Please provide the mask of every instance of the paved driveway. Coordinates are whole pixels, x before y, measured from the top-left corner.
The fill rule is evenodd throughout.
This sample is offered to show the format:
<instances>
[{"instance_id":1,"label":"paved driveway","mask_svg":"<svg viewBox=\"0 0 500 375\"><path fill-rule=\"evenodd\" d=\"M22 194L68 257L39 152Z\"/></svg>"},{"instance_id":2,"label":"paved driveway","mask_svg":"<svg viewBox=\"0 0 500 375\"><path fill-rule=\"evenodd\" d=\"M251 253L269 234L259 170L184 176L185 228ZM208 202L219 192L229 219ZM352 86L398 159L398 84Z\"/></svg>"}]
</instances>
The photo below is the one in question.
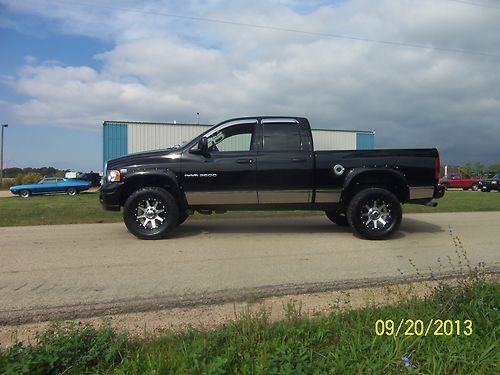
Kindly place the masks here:
<instances>
[{"instance_id":1,"label":"paved driveway","mask_svg":"<svg viewBox=\"0 0 500 375\"><path fill-rule=\"evenodd\" d=\"M189 221L179 228L173 238L159 241L141 241L129 234L122 223L0 228L0 323L41 319L55 313L71 316L81 316L111 312L142 310L177 305L215 302L234 299L304 291L315 291L347 286L363 285L401 278L414 276L419 273L426 277L432 271L446 273L458 265L458 258L449 228L460 237L472 266L483 260L487 267L498 270L500 265L500 230L500 212L485 213L433 214L405 214L400 232L393 239L385 241L367 241L355 237L349 229L336 226L323 217ZM455 266L450 265L448 255ZM418 269L412 267L409 258Z\"/></svg>"}]
</instances>

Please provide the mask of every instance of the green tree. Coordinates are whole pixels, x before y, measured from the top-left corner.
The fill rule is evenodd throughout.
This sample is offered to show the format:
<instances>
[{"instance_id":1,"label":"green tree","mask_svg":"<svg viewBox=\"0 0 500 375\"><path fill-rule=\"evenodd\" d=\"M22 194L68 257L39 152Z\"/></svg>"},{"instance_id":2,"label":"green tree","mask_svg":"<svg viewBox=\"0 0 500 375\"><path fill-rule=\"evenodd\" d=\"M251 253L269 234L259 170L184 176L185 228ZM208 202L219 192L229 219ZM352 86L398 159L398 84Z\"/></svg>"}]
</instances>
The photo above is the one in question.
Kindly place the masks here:
<instances>
[{"instance_id":1,"label":"green tree","mask_svg":"<svg viewBox=\"0 0 500 375\"><path fill-rule=\"evenodd\" d=\"M18 175L15 180L16 185L28 184L37 183L42 177L39 173L33 172L29 172L29 173Z\"/></svg>"},{"instance_id":2,"label":"green tree","mask_svg":"<svg viewBox=\"0 0 500 375\"><path fill-rule=\"evenodd\" d=\"M466 164L459 167L458 169L460 174L465 177L471 177L474 172L474 168L473 167L470 163L466 163Z\"/></svg>"},{"instance_id":3,"label":"green tree","mask_svg":"<svg viewBox=\"0 0 500 375\"><path fill-rule=\"evenodd\" d=\"M488 173L495 173L500 172L500 163L496 163L489 166L486 171Z\"/></svg>"},{"instance_id":4,"label":"green tree","mask_svg":"<svg viewBox=\"0 0 500 375\"><path fill-rule=\"evenodd\" d=\"M478 178L482 177L485 173L486 169L485 165L481 162L477 162L473 165L470 163L466 163L466 164L459 167L458 169L460 174L466 177L474 178Z\"/></svg>"}]
</instances>

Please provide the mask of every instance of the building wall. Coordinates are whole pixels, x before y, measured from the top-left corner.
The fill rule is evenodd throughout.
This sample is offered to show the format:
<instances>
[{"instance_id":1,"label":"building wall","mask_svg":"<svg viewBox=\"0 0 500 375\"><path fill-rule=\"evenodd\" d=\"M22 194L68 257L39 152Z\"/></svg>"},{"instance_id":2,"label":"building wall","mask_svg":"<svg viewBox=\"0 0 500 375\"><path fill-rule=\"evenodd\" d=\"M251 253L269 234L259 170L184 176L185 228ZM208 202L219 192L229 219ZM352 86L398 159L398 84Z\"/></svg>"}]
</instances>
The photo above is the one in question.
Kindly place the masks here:
<instances>
[{"instance_id":1,"label":"building wall","mask_svg":"<svg viewBox=\"0 0 500 375\"><path fill-rule=\"evenodd\" d=\"M171 147L191 139L202 132L207 129L208 125L178 124L140 124L134 125L130 124L128 130L128 147L129 153L140 152L140 151L158 149Z\"/></svg>"},{"instance_id":2,"label":"building wall","mask_svg":"<svg viewBox=\"0 0 500 375\"><path fill-rule=\"evenodd\" d=\"M128 123L107 122L103 127L103 159L104 163L111 159L128 154Z\"/></svg>"},{"instance_id":3,"label":"building wall","mask_svg":"<svg viewBox=\"0 0 500 375\"><path fill-rule=\"evenodd\" d=\"M351 150L356 149L356 132L321 130L312 130L313 137L314 149L318 151L333 150Z\"/></svg>"},{"instance_id":4,"label":"building wall","mask_svg":"<svg viewBox=\"0 0 500 375\"><path fill-rule=\"evenodd\" d=\"M356 149L361 150L365 150L374 149L374 144L375 140L374 137L374 133L357 133L356 136Z\"/></svg>"}]
</instances>

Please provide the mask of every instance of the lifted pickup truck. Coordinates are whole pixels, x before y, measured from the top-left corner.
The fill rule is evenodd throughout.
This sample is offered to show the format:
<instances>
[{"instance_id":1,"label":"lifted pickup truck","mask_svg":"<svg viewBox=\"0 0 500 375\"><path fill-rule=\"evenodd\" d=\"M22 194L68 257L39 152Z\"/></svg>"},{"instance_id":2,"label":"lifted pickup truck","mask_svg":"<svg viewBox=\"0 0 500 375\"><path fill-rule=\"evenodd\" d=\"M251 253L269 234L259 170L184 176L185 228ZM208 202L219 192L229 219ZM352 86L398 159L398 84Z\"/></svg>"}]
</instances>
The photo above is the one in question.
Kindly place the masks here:
<instances>
[{"instance_id":1,"label":"lifted pickup truck","mask_svg":"<svg viewBox=\"0 0 500 375\"><path fill-rule=\"evenodd\" d=\"M331 221L342 226L350 225L357 234L368 239L384 239L397 231L402 219L402 203L436 205L431 199L443 197L445 191L438 183L440 167L439 155L436 149L363 150L347 151L314 151L311 130L308 119L297 117L248 117L228 120L216 125L197 137L177 147L128 155L108 161L99 198L104 209L119 211L122 206L124 221L131 234L143 239L158 239L166 236L194 212L208 213L232 210L323 210Z\"/></svg>"}]
</instances>

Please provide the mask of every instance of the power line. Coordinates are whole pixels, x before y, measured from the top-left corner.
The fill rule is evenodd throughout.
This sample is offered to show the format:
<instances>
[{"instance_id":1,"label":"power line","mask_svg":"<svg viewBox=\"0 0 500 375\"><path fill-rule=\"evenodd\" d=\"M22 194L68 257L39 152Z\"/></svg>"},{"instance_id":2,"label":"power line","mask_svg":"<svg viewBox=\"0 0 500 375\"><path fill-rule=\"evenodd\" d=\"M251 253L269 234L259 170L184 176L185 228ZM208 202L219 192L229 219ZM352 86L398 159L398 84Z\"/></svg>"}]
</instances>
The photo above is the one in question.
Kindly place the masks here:
<instances>
[{"instance_id":1,"label":"power line","mask_svg":"<svg viewBox=\"0 0 500 375\"><path fill-rule=\"evenodd\" d=\"M365 42L369 43L373 43L395 47L403 47L420 49L462 54L479 56L500 59L500 55L485 52L460 49L454 48L430 46L416 43L401 42L360 37L343 34L338 34L318 32L294 29L275 26L262 25L242 22L194 16L183 15L167 13L159 11L149 11L138 9L116 6L112 6L100 3L85 3L74 1L64 3L69 4L88 6L95 6L108 9L126 11L140 14L162 16L171 18L227 25L284 32L306 35ZM448 0L452 1L463 2L459 0Z\"/></svg>"}]
</instances>

